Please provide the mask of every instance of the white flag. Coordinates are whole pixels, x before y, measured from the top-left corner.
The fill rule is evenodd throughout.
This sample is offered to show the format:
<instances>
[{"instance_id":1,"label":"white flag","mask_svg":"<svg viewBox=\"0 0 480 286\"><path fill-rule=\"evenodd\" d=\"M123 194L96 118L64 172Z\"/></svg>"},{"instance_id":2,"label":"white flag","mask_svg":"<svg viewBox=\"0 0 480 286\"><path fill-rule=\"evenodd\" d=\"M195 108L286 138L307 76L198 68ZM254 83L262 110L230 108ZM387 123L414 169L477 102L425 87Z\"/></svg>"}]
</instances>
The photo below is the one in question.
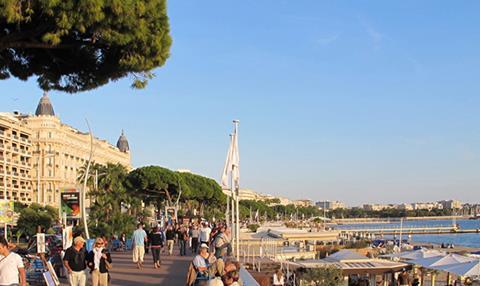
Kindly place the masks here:
<instances>
[{"instance_id":1,"label":"white flag","mask_svg":"<svg viewBox=\"0 0 480 286\"><path fill-rule=\"evenodd\" d=\"M224 168L222 174L221 183L222 189L228 189L228 185L229 185L228 181L229 177L229 173L231 172L231 165L233 145L233 136L231 136L230 139L230 143L225 162Z\"/></svg>"}]
</instances>

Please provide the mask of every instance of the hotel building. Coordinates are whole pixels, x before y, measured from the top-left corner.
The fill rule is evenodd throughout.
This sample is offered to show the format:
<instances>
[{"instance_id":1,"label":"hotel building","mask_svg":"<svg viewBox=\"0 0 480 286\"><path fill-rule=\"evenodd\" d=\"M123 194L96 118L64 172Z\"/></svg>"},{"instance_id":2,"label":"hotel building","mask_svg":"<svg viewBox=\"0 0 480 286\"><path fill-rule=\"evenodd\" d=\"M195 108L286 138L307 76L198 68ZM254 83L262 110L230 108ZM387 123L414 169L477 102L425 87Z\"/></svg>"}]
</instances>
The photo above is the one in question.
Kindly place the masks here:
<instances>
[{"instance_id":1,"label":"hotel building","mask_svg":"<svg viewBox=\"0 0 480 286\"><path fill-rule=\"evenodd\" d=\"M0 199L12 200L28 204L32 202L32 187L31 183L32 153L31 130L13 114L7 113L0 113Z\"/></svg>"},{"instance_id":2,"label":"hotel building","mask_svg":"<svg viewBox=\"0 0 480 286\"><path fill-rule=\"evenodd\" d=\"M7 129L6 133L10 135L15 132L20 141L7 141L8 144L17 144L18 154L12 153L11 164L18 161L21 167L23 161L28 168L17 168L18 172L23 171L26 176L26 192L28 189L28 197L26 201L21 199L21 191L22 181L17 180L17 184L21 189L9 188L7 183L8 194L12 193L11 198L27 203L36 202L45 205L59 206L60 200L60 195L63 190L75 188L79 189L81 185L78 179L81 174L81 168L89 161L91 142L90 134L82 132L61 122L59 118L55 115L53 107L47 95L43 95L37 107L35 115L11 114L14 119L11 129ZM118 163L131 170L129 145L123 131L115 147L103 139L93 138L93 152L92 161L99 164ZM13 164L5 170L13 170ZM13 182L14 178L8 178L9 182ZM13 195L17 189L17 198ZM12 187L16 185L11 183ZM7 156L11 155L7 152Z\"/></svg>"}]
</instances>

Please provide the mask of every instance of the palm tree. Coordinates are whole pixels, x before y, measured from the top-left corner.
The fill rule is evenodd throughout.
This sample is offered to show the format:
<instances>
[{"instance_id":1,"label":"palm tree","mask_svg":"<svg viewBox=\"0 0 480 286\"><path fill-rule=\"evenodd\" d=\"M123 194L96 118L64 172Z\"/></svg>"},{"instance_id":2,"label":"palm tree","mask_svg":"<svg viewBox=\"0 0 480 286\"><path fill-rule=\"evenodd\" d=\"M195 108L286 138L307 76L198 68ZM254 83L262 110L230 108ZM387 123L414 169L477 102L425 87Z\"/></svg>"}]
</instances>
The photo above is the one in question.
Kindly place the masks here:
<instances>
[{"instance_id":1,"label":"palm tree","mask_svg":"<svg viewBox=\"0 0 480 286\"><path fill-rule=\"evenodd\" d=\"M91 191L96 189L96 180L98 176L98 174L102 174L104 172L105 166L94 162L92 162L89 172L87 180L87 186ZM83 184L86 173L87 166L88 162L87 161L84 165L79 168L79 172L77 178L77 183L82 184Z\"/></svg>"},{"instance_id":2,"label":"palm tree","mask_svg":"<svg viewBox=\"0 0 480 286\"><path fill-rule=\"evenodd\" d=\"M109 164L100 167L97 171L98 186L91 194L96 198L91 208L91 218L95 220L95 226L101 225L104 231L109 231L109 234L125 231L134 225L136 211L141 205L140 201L136 198L128 195L125 186L125 182L128 172L126 168L119 164ZM130 206L128 213L122 212L122 204Z\"/></svg>"}]
</instances>

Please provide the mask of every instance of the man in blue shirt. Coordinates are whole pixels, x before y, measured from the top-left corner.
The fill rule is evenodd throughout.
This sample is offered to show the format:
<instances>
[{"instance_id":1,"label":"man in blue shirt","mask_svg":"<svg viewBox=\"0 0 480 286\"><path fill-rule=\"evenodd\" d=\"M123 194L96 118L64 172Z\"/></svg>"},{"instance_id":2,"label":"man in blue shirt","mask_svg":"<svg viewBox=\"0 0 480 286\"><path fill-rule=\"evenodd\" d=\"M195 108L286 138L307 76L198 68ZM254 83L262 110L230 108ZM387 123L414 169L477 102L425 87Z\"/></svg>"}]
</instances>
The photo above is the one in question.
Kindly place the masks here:
<instances>
[{"instance_id":1,"label":"man in blue shirt","mask_svg":"<svg viewBox=\"0 0 480 286\"><path fill-rule=\"evenodd\" d=\"M139 269L143 267L143 263L145 251L145 247L144 249L145 244L148 240L146 232L143 230L143 226L140 222L137 226L137 230L135 230L132 237L133 245L133 262L137 264L137 268Z\"/></svg>"}]
</instances>

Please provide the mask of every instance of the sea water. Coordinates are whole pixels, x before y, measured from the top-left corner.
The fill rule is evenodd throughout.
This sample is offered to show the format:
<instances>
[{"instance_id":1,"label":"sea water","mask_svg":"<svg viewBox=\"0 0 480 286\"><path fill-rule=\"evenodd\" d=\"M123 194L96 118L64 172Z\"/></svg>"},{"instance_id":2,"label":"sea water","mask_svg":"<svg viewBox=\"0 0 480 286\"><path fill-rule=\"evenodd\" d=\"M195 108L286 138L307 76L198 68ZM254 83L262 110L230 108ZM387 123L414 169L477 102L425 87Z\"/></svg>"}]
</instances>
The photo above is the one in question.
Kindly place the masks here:
<instances>
[{"instance_id":1,"label":"sea water","mask_svg":"<svg viewBox=\"0 0 480 286\"><path fill-rule=\"evenodd\" d=\"M411 236L411 241L416 242L442 244L442 243L470 247L480 248L480 233L453 233L451 234L420 234ZM403 221L403 228L414 227L425 227L446 226L450 226L454 223L458 224L461 229L480 229L480 220L422 220L418 221ZM393 223L365 224L356 224L340 225L335 228L340 229L356 229L369 228L367 229L376 228L393 228L391 227L399 228L401 223L397 221ZM409 238L407 234L401 240Z\"/></svg>"}]
</instances>

